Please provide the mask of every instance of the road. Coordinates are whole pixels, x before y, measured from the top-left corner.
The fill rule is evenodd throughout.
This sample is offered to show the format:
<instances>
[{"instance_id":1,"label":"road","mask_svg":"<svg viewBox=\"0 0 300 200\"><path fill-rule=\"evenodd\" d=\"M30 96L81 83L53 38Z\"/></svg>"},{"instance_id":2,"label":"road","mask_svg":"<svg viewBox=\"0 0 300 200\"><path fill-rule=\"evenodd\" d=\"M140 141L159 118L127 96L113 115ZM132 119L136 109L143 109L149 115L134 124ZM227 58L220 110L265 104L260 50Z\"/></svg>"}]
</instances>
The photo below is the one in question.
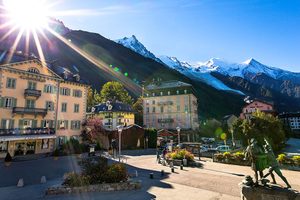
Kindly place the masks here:
<instances>
[{"instance_id":1,"label":"road","mask_svg":"<svg viewBox=\"0 0 300 200\"><path fill-rule=\"evenodd\" d=\"M132 153L132 152L128 154L127 167L130 174L134 174L137 169L138 175L137 179L142 181L142 189L135 191L109 192L103 193L88 193L77 195L44 196L44 191L49 185L58 184L60 179L50 180L47 184L27 185L23 188L17 188L14 186L0 188L0 197L5 197L5 199L42 199L51 200L88 199L103 199L107 200L114 199L130 199L135 200L144 199L148 200L157 199L170 200L168 199L177 200L187 199L191 200L195 199L214 200L236 200L240 199L239 194L238 184L244 177L244 175L253 174L249 167L222 164L208 161L202 161L202 168L189 168L187 167L182 170L176 168L175 173L171 173L170 168L157 164L156 161L155 155L149 155L149 153L138 152ZM300 190L300 173L298 172L283 170L283 174L287 177L293 188ZM166 175L162 178L160 174L161 169L165 171ZM149 173L154 173L154 179L149 179ZM282 180L277 182L283 184Z\"/></svg>"}]
</instances>

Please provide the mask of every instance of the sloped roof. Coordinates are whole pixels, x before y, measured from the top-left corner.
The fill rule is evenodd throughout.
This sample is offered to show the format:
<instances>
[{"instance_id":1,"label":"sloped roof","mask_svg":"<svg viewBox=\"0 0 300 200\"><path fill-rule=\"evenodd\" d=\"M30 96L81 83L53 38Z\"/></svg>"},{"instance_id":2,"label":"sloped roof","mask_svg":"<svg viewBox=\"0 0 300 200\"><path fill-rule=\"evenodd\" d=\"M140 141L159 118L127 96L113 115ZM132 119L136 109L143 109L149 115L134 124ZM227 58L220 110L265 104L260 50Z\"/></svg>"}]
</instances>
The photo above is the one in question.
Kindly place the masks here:
<instances>
[{"instance_id":1,"label":"sloped roof","mask_svg":"<svg viewBox=\"0 0 300 200\"><path fill-rule=\"evenodd\" d=\"M162 89L170 88L187 87L192 87L192 85L184 82L178 81L172 80L174 81L169 81L154 83L147 85L145 89L149 90Z\"/></svg>"}]
</instances>

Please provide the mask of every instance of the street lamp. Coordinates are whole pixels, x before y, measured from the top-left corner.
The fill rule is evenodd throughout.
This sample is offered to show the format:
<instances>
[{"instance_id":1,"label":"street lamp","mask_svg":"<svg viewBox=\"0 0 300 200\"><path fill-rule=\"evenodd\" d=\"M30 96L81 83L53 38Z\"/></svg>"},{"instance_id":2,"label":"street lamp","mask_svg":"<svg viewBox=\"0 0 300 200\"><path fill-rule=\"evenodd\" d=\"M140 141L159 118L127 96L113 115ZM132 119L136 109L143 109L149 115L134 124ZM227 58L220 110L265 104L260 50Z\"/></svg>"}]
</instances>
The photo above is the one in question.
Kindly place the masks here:
<instances>
[{"instance_id":1,"label":"street lamp","mask_svg":"<svg viewBox=\"0 0 300 200\"><path fill-rule=\"evenodd\" d=\"M119 161L120 163L121 153L121 135L123 128L123 126L119 125L118 127L117 125L117 130L119 134Z\"/></svg>"},{"instance_id":2,"label":"street lamp","mask_svg":"<svg viewBox=\"0 0 300 200\"><path fill-rule=\"evenodd\" d=\"M177 127L176 127L178 135L178 146L180 143L180 130L181 130L179 126Z\"/></svg>"}]
</instances>

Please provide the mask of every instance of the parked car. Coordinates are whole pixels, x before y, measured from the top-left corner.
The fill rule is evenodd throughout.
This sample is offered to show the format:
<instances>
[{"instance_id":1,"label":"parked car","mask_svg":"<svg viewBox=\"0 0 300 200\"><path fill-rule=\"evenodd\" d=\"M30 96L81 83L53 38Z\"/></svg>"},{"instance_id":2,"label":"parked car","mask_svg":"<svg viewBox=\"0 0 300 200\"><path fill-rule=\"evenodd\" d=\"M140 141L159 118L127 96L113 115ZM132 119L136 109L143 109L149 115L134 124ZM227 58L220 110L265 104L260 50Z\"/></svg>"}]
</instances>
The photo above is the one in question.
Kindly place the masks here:
<instances>
[{"instance_id":1,"label":"parked car","mask_svg":"<svg viewBox=\"0 0 300 200\"><path fill-rule=\"evenodd\" d=\"M221 145L217 147L216 150L217 151L223 153L223 152L227 152L231 151L231 148L227 145Z\"/></svg>"},{"instance_id":2,"label":"parked car","mask_svg":"<svg viewBox=\"0 0 300 200\"><path fill-rule=\"evenodd\" d=\"M200 153L208 152L208 148L207 148L203 146L201 146L200 149Z\"/></svg>"}]
</instances>

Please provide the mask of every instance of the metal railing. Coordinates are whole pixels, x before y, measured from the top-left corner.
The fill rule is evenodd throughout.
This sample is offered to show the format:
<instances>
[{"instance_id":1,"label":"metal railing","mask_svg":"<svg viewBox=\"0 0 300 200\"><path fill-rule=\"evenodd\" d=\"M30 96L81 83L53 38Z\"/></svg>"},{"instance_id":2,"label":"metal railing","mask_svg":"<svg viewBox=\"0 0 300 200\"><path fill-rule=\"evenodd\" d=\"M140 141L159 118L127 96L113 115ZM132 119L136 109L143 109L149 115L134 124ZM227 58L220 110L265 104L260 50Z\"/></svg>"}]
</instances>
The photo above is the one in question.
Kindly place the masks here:
<instances>
[{"instance_id":1,"label":"metal railing","mask_svg":"<svg viewBox=\"0 0 300 200\"><path fill-rule=\"evenodd\" d=\"M41 90L29 89L25 89L24 94L25 98L26 96L30 96L37 97L37 98L41 96Z\"/></svg>"},{"instance_id":2,"label":"metal railing","mask_svg":"<svg viewBox=\"0 0 300 200\"><path fill-rule=\"evenodd\" d=\"M46 115L48 110L46 109L38 108L34 108L18 107L13 107L13 108L12 112L18 114L33 114L38 115L36 114Z\"/></svg>"},{"instance_id":3,"label":"metal railing","mask_svg":"<svg viewBox=\"0 0 300 200\"><path fill-rule=\"evenodd\" d=\"M16 128L14 129L0 129L0 136L4 136L23 135L54 135L55 133L55 129L51 128L30 128L22 129Z\"/></svg>"}]
</instances>

